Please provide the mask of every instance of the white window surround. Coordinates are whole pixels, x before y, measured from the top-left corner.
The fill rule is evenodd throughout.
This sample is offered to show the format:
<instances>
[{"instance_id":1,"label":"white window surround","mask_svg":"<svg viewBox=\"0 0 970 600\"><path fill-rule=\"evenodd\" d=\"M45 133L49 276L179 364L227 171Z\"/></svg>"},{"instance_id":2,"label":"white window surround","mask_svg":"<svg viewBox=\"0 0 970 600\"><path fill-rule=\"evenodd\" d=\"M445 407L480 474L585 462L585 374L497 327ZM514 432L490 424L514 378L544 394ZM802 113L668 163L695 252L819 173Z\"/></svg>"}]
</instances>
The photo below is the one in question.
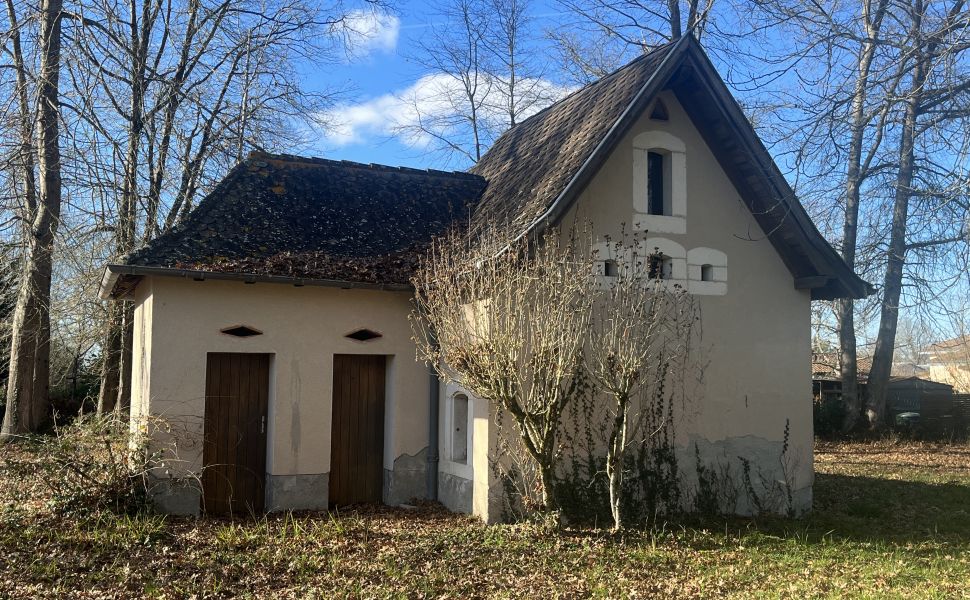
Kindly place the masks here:
<instances>
[{"instance_id":1,"label":"white window surround","mask_svg":"<svg viewBox=\"0 0 970 600\"><path fill-rule=\"evenodd\" d=\"M688 290L691 294L702 295L725 295L727 291L727 256L724 252L711 248L700 247L690 249L687 254ZM709 266L712 278L708 281L703 280L703 266Z\"/></svg>"},{"instance_id":2,"label":"white window surround","mask_svg":"<svg viewBox=\"0 0 970 600\"><path fill-rule=\"evenodd\" d=\"M669 285L679 284L684 285L687 279L687 271L686 250L679 244L671 240L664 238L647 238L643 245L645 252L651 255L657 252L661 253L665 258L670 260L669 277L666 277L662 280Z\"/></svg>"},{"instance_id":3,"label":"white window surround","mask_svg":"<svg viewBox=\"0 0 970 600\"><path fill-rule=\"evenodd\" d=\"M628 264L631 259L629 252L625 252L623 256L616 256L616 245L605 242L597 242L593 245L594 259L593 266L595 275L599 284L604 285L615 278L608 273L608 263L613 263L618 266L622 264Z\"/></svg>"},{"instance_id":4,"label":"white window surround","mask_svg":"<svg viewBox=\"0 0 970 600\"><path fill-rule=\"evenodd\" d=\"M680 244L665 238L648 238L642 243L641 252L645 255L639 259L643 264L642 268L649 269L649 256L658 252L664 256L665 260L669 260L669 276L662 280L666 285L671 286L675 284L686 285L687 281L686 251ZM623 264L628 264L633 260L631 249L626 249L621 257L616 255L615 246L604 242L599 242L594 245L595 259L594 268L598 281L601 286L608 284L614 278L607 275L607 261Z\"/></svg>"},{"instance_id":5,"label":"white window surround","mask_svg":"<svg viewBox=\"0 0 970 600\"><path fill-rule=\"evenodd\" d=\"M439 454L439 471L466 479L473 480L474 472L472 464L473 440L473 405L476 399L461 387L453 383L444 385L440 399ZM462 396L467 398L467 411L465 417L464 429L466 433L466 462L455 462L452 458L455 453L454 441L455 423L455 399Z\"/></svg>"},{"instance_id":6,"label":"white window surround","mask_svg":"<svg viewBox=\"0 0 970 600\"><path fill-rule=\"evenodd\" d=\"M656 233L686 234L686 146L680 139L665 131L653 130L636 135L633 142L634 147L633 158L634 230ZM647 154L652 151L662 153L669 162L669 182L669 195L670 215L650 215L647 204L648 176Z\"/></svg>"}]
</instances>

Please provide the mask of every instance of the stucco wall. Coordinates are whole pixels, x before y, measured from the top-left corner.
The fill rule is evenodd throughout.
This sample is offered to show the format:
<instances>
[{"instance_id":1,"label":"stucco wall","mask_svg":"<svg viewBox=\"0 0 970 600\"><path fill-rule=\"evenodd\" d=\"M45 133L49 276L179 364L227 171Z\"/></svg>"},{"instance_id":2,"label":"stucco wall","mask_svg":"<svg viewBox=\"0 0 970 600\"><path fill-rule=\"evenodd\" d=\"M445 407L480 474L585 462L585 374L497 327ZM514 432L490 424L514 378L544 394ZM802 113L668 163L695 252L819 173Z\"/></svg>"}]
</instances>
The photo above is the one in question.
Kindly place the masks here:
<instances>
[{"instance_id":1,"label":"stucco wall","mask_svg":"<svg viewBox=\"0 0 970 600\"><path fill-rule=\"evenodd\" d=\"M132 346L132 393L130 409L133 423L141 423L148 410L148 405L147 401L150 384L150 374L148 366L148 355L152 342L152 310L153 304L152 287L149 281L137 287L132 299L134 303L134 322Z\"/></svg>"},{"instance_id":2,"label":"stucco wall","mask_svg":"<svg viewBox=\"0 0 970 600\"><path fill-rule=\"evenodd\" d=\"M970 365L966 364L962 364L955 359L952 363L933 363L928 366L929 372L928 377L930 380L948 384L953 386L955 393L970 393Z\"/></svg>"},{"instance_id":3,"label":"stucco wall","mask_svg":"<svg viewBox=\"0 0 970 600\"><path fill-rule=\"evenodd\" d=\"M678 430L678 443L687 449L688 469L693 463L694 440L708 449L712 461L726 455L723 442L746 437L745 447L754 447L760 439L766 450L753 460L768 470L776 468L786 421L790 422L790 452L802 509L810 507L810 488L813 476L812 455L813 442L810 363L810 292L794 289L793 278L673 94L665 91L661 96L669 111L669 121L654 121L644 115L625 136L598 174L594 177L562 224L590 223L596 237L618 237L623 230L630 233L634 218L634 138L646 132L659 130L680 138L686 148L686 234L647 232L647 236L675 241L687 251L701 246L727 254L727 292L723 295L697 295L702 317L703 380L693 394Z\"/></svg>"},{"instance_id":4,"label":"stucco wall","mask_svg":"<svg viewBox=\"0 0 970 600\"><path fill-rule=\"evenodd\" d=\"M405 293L177 279L157 277L144 280L137 290L134 406L151 405L151 413L167 420L187 434L171 474L200 468L206 352L255 352L272 354L267 469L272 476L313 476L316 487L323 490L330 463L332 355L338 352L389 355L384 466L391 474L387 485L393 489L395 464L404 475L399 490L385 489L385 498L401 501L420 487L420 458L426 456L428 380L426 368L417 362L408 321L409 295ZM658 129L683 141L686 176L686 233L656 233L689 251L700 246L723 252L727 258L726 294L697 296L702 316L702 377L684 406L676 430L683 470L689 479L695 444L708 462L735 461L740 452L771 475L778 466L786 421L790 423L789 464L800 509L811 506L812 434L810 359L810 294L794 289L793 278L672 94L664 93L670 121L639 120L591 182L563 223L590 221L597 236L616 236L634 223L634 137ZM497 441L491 406L473 399L469 466L441 464L442 484L454 487L454 505L495 521L499 516L498 487L488 465ZM219 332L231 325L248 325L264 332L261 336L237 339ZM343 336L362 327L383 333L379 340L361 343Z\"/></svg>"},{"instance_id":5,"label":"stucco wall","mask_svg":"<svg viewBox=\"0 0 970 600\"><path fill-rule=\"evenodd\" d=\"M178 460L170 463L171 475L178 476L201 468L201 439L204 408L206 353L211 352L271 353L267 454L267 473L273 476L320 475L330 471L332 369L334 353L388 355L386 398L384 468L391 471L400 457L422 455L428 440L427 421L428 377L426 368L416 361L409 322L410 301L408 293L218 281L198 281L154 276L138 286L138 339L145 339L142 361L135 362L136 404L143 405L149 381L151 414L171 424L181 435ZM235 325L248 325L264 334L243 339L220 333L221 329ZM343 336L363 327L383 334L380 338L363 343ZM409 466L407 477L414 480L414 465Z\"/></svg>"}]
</instances>

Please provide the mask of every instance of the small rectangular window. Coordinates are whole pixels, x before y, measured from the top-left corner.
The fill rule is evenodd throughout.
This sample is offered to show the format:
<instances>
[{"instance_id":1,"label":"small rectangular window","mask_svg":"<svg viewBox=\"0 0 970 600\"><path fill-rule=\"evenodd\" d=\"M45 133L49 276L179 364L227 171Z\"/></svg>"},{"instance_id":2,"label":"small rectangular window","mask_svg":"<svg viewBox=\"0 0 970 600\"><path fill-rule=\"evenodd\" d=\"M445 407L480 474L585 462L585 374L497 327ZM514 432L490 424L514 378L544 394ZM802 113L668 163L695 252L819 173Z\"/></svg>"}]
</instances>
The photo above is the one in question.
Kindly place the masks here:
<instances>
[{"instance_id":1,"label":"small rectangular window","mask_svg":"<svg viewBox=\"0 0 970 600\"><path fill-rule=\"evenodd\" d=\"M707 264L701 265L701 281L714 281L714 276L713 265Z\"/></svg>"},{"instance_id":2,"label":"small rectangular window","mask_svg":"<svg viewBox=\"0 0 970 600\"><path fill-rule=\"evenodd\" d=\"M452 436L451 461L456 463L467 464L468 460L468 433L467 429L468 417L468 397L463 394L456 394L452 400Z\"/></svg>"},{"instance_id":3,"label":"small rectangular window","mask_svg":"<svg viewBox=\"0 0 970 600\"><path fill-rule=\"evenodd\" d=\"M652 215L664 215L664 159L663 155L655 152L648 152L647 155L648 209L648 213Z\"/></svg>"}]
</instances>

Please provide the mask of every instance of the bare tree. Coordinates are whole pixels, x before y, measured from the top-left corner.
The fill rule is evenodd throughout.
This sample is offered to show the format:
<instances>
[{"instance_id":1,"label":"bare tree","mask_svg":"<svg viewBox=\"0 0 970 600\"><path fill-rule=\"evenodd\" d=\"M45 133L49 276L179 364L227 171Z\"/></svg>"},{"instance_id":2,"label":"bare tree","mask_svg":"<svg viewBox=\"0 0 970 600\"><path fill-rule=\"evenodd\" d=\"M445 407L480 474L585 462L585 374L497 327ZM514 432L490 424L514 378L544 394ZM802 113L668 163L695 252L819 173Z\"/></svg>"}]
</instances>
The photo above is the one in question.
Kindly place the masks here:
<instances>
[{"instance_id":1,"label":"bare tree","mask_svg":"<svg viewBox=\"0 0 970 600\"><path fill-rule=\"evenodd\" d=\"M528 0L449 0L439 6L413 58L427 73L407 95L401 98L413 116L394 127L395 133L435 154L464 163L476 163L495 139L506 130L559 98L565 90L546 79L530 24Z\"/></svg>"},{"instance_id":2,"label":"bare tree","mask_svg":"<svg viewBox=\"0 0 970 600\"><path fill-rule=\"evenodd\" d=\"M456 234L436 244L413 281L415 288L415 310L411 318L420 357L428 362L446 379L456 381L476 396L493 403L514 419L523 446L537 467L542 487L542 500L545 510L558 509L554 493L554 475L558 451L558 436L563 410L580 390L583 370L582 350L589 330L593 279L589 252L577 252L573 239L563 242L555 231L534 242L522 241L508 247L504 239L490 234L488 244Z\"/></svg>"},{"instance_id":3,"label":"bare tree","mask_svg":"<svg viewBox=\"0 0 970 600\"><path fill-rule=\"evenodd\" d=\"M920 138L948 129L948 125L958 124L956 131L967 131L970 108L957 102L970 92L970 72L961 59L970 49L970 14L963 0L933 5L922 0L914 0L901 7L899 20L909 23L909 34L899 48L900 62L907 65L908 85L902 99L903 110L899 124L895 183L882 292L880 322L868 384L866 411L870 428L879 429L885 425L887 391L894 355L907 254L954 244L967 245L970 241L967 225L970 180L958 173L945 173L941 181L931 181L919 171L937 172L943 161L932 154L919 153ZM940 235L936 232L928 238L916 240L909 221L912 210L910 204L914 198L918 201L943 202L943 207L933 206L938 219L947 216L950 203L958 205L956 230ZM955 148L943 146L943 151L952 153Z\"/></svg>"},{"instance_id":4,"label":"bare tree","mask_svg":"<svg viewBox=\"0 0 970 600\"><path fill-rule=\"evenodd\" d=\"M850 268L855 269L856 261L861 184L866 175L878 148L877 143L867 150L863 165L867 127L876 116L868 108L869 77L875 55L877 40L889 0L865 0L862 4L862 23L865 33L860 45L855 81L850 100L850 132L847 168L845 179L845 213L841 251L842 257ZM858 389L858 375L854 313L855 307L853 299L847 298L837 303L841 357L842 398L846 405L845 418L842 428L844 433L855 427L861 412L861 400Z\"/></svg>"},{"instance_id":5,"label":"bare tree","mask_svg":"<svg viewBox=\"0 0 970 600\"><path fill-rule=\"evenodd\" d=\"M122 5L106 0L88 0L71 12L69 40L79 59L69 65L74 94L69 108L77 124L71 142L85 162L75 185L99 202L85 210L92 230L108 233L114 246L108 258L117 259L175 225L193 208L197 195L244 155L245 149L298 145L300 119L305 121L322 108L326 95L304 93L290 61L311 55L319 59L331 50L324 45L341 27L341 14L331 17L322 8L296 0L237 2L198 0L130 0ZM133 330L131 303L114 303L109 307L102 345L103 369L98 411L127 410L130 394L130 359Z\"/></svg>"},{"instance_id":6,"label":"bare tree","mask_svg":"<svg viewBox=\"0 0 970 600\"><path fill-rule=\"evenodd\" d=\"M39 188L30 226L29 253L25 264L13 320L6 410L0 435L5 440L36 430L46 418L48 396L50 349L50 301L55 237L61 214L61 166L59 128L62 5L60 0L42 0L39 7L39 33L40 63L37 85L37 123ZM8 5L13 26L13 9Z\"/></svg>"},{"instance_id":7,"label":"bare tree","mask_svg":"<svg viewBox=\"0 0 970 600\"><path fill-rule=\"evenodd\" d=\"M618 39L631 46L647 47L679 39L688 31L700 41L714 0L666 0L661 2L648 0L622 0L616 3L605 0L561 0L562 5L573 13L595 25L610 36Z\"/></svg>"},{"instance_id":8,"label":"bare tree","mask_svg":"<svg viewBox=\"0 0 970 600\"><path fill-rule=\"evenodd\" d=\"M668 287L665 280L651 278L649 265L656 252L642 248L641 241L606 242L606 256L597 256L598 264L604 265L600 280L601 289L593 303L592 319L585 357L587 368L597 386L611 399L609 435L606 451L606 472L609 482L609 501L615 532L626 525L623 510L627 451L632 446L642 443L642 439L660 432L643 430L648 410L642 401L643 397L656 393L672 369L686 369L686 359L691 345L691 332L697 317L691 297L680 287Z\"/></svg>"},{"instance_id":9,"label":"bare tree","mask_svg":"<svg viewBox=\"0 0 970 600\"><path fill-rule=\"evenodd\" d=\"M866 407L870 427L881 426L885 403L885 387L892 368L897 316L906 305L927 315L966 266L966 137L967 93L965 60L967 11L962 1L932 3L864 1L857 6L836 2L801 3L784 0L761 0L755 4L756 28L783 33L793 42L760 63L773 69L771 77L783 79L788 71L797 73L799 95L779 93L778 110L773 122L779 136L774 152L791 157L800 191L824 225L833 219L838 225L827 227L840 246L844 260L867 279L884 281L879 297L862 302L842 301L834 306L840 342L843 389L848 408L843 430L858 426L864 404L857 391L857 336L866 335L870 319L880 321Z\"/></svg>"}]
</instances>

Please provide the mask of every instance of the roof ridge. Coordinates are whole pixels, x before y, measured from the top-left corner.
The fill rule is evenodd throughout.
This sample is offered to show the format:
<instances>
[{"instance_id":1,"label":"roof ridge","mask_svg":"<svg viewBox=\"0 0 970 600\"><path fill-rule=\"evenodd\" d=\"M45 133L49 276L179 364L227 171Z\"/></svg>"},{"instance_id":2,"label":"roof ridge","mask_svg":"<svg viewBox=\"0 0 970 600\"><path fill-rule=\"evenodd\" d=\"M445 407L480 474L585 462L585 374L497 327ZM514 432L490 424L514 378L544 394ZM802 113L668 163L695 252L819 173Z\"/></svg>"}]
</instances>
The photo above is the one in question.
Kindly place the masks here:
<instances>
[{"instance_id":1,"label":"roof ridge","mask_svg":"<svg viewBox=\"0 0 970 600\"><path fill-rule=\"evenodd\" d=\"M425 169L403 166L397 166L374 163L365 163L347 160L340 160L280 153L272 153L256 150L252 150L243 162L274 161L311 166L329 166L371 170L376 171L403 173L425 174L437 177L453 177L461 179L469 179L480 180L481 176L465 171L447 171L429 168Z\"/></svg>"}]
</instances>

